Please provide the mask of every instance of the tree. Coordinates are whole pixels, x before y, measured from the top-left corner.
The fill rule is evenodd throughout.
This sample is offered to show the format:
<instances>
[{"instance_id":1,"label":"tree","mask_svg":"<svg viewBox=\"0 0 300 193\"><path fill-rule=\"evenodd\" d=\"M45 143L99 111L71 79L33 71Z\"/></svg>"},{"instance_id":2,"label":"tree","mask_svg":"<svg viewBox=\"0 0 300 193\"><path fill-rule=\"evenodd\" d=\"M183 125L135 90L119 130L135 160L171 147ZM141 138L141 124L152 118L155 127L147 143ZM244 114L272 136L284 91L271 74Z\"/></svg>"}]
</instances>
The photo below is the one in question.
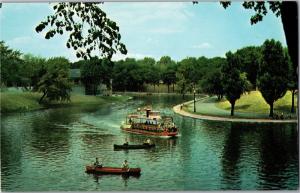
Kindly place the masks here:
<instances>
[{"instance_id":1,"label":"tree","mask_svg":"<svg viewBox=\"0 0 300 193\"><path fill-rule=\"evenodd\" d=\"M179 89L180 94L182 94L182 98L184 99L185 98L185 94L189 89L190 91L190 85L189 85L187 80L185 78L182 73L179 73L177 72L176 76L178 80L177 85Z\"/></svg>"},{"instance_id":2,"label":"tree","mask_svg":"<svg viewBox=\"0 0 300 193\"><path fill-rule=\"evenodd\" d=\"M4 41L0 41L1 70L1 83L7 86L15 86L20 85L20 80L21 82L20 75L20 68L23 61L21 58L21 52L11 49L7 46L5 45Z\"/></svg>"},{"instance_id":3,"label":"tree","mask_svg":"<svg viewBox=\"0 0 300 193\"><path fill-rule=\"evenodd\" d=\"M239 56L230 52L226 53L227 62L222 66L222 71L221 69L222 75L222 81L223 85L224 93L228 101L230 102L231 106L231 116L235 115L234 114L234 109L236 100L238 100L242 94L250 89L250 83L247 79L245 73L241 73L240 71L240 67L241 63Z\"/></svg>"},{"instance_id":4,"label":"tree","mask_svg":"<svg viewBox=\"0 0 300 193\"><path fill-rule=\"evenodd\" d=\"M273 105L275 101L284 96L287 90L288 78L288 66L286 61L281 43L272 39L273 40L266 40L263 45L262 50L262 61L259 67L258 87L261 92L263 97L270 107L270 111L269 116L273 118Z\"/></svg>"},{"instance_id":5,"label":"tree","mask_svg":"<svg viewBox=\"0 0 300 193\"><path fill-rule=\"evenodd\" d=\"M171 59L172 58L168 56L164 56L160 58L160 59L157 63L157 67L159 70L161 74L161 78L165 85L166 84L168 87L168 94L170 89L169 88L172 83L173 85L173 93L174 91L174 85L176 82L176 62Z\"/></svg>"},{"instance_id":6,"label":"tree","mask_svg":"<svg viewBox=\"0 0 300 193\"><path fill-rule=\"evenodd\" d=\"M22 57L23 62L20 67L20 75L22 80L22 84L26 89L30 89L26 87L28 86L35 87L39 81L39 79L46 73L45 70L43 74L40 74L40 71L44 68L45 68L46 63L46 59L41 57L35 56L31 54L23 54Z\"/></svg>"},{"instance_id":7,"label":"tree","mask_svg":"<svg viewBox=\"0 0 300 193\"><path fill-rule=\"evenodd\" d=\"M138 62L133 58L127 58L124 60L117 61L114 67L113 72L114 76L113 86L115 90L128 91L140 91L144 90L145 76L145 68L144 70L139 62Z\"/></svg>"},{"instance_id":8,"label":"tree","mask_svg":"<svg viewBox=\"0 0 300 193\"><path fill-rule=\"evenodd\" d=\"M294 69L297 69L298 65L298 57L299 51L298 46L299 42L298 33L299 33L298 28L298 1L270 1L266 2L262 1L245 1L242 6L246 9L254 9L255 13L250 20L252 25L263 20L264 16L268 13L268 9L266 7L267 3L269 4L269 8L277 17L281 16L282 21L286 39L288 47L288 50ZM221 3L225 9L231 4L230 1L225 1Z\"/></svg>"},{"instance_id":9,"label":"tree","mask_svg":"<svg viewBox=\"0 0 300 193\"><path fill-rule=\"evenodd\" d=\"M258 70L261 57L261 47L249 46L247 47L242 48L238 50L237 49L236 55L237 53L240 57L241 61L241 70L242 72L246 72L247 76L247 79L252 83L254 90L256 87L257 72Z\"/></svg>"},{"instance_id":10,"label":"tree","mask_svg":"<svg viewBox=\"0 0 300 193\"><path fill-rule=\"evenodd\" d=\"M200 84L201 91L208 94L212 95L216 95L218 98L218 100L222 99L224 94L224 91L221 77L222 75L220 70L218 68L217 70L210 72L209 73L206 77L206 78L201 81Z\"/></svg>"},{"instance_id":11,"label":"tree","mask_svg":"<svg viewBox=\"0 0 300 193\"><path fill-rule=\"evenodd\" d=\"M98 86L102 83L106 85L108 89L109 88L111 87L110 82L111 77L112 79L113 64L110 60L106 59L99 59L96 57L92 58L92 59L84 61L84 63L81 67L81 78L83 83L85 87L85 93L88 95L97 95L98 93Z\"/></svg>"},{"instance_id":12,"label":"tree","mask_svg":"<svg viewBox=\"0 0 300 193\"><path fill-rule=\"evenodd\" d=\"M173 67L168 67L162 74L162 79L165 85L166 83L168 88L168 94L170 89L169 88L172 83L173 85L173 93L174 91L174 84L175 84L177 80L176 75L176 69L173 68L175 67L171 68Z\"/></svg>"},{"instance_id":13,"label":"tree","mask_svg":"<svg viewBox=\"0 0 300 193\"><path fill-rule=\"evenodd\" d=\"M198 62L197 63L197 59L193 57L189 57L184 59L179 63L178 71L184 78L186 83L190 85L187 87L191 89L196 87L195 86L198 82L200 80L201 76L199 72L201 69Z\"/></svg>"},{"instance_id":14,"label":"tree","mask_svg":"<svg viewBox=\"0 0 300 193\"><path fill-rule=\"evenodd\" d=\"M288 81L289 79L288 85L288 89L291 91L292 95L292 100L291 113L294 113L295 111L295 103L294 99L296 91L298 88L298 80L297 67L295 70L295 67L292 63L288 53L287 49L284 49L285 58L285 62L287 62L287 66L289 66Z\"/></svg>"},{"instance_id":15,"label":"tree","mask_svg":"<svg viewBox=\"0 0 300 193\"><path fill-rule=\"evenodd\" d=\"M69 101L70 99L71 86L72 86L71 82L69 80L69 61L66 59L62 57L58 57L54 58L50 58L46 63L46 69L45 67L46 72L40 79L36 86L36 90L43 93L42 97L40 98L39 103L42 103L44 99L47 99L49 102L54 100L59 101Z\"/></svg>"},{"instance_id":16,"label":"tree","mask_svg":"<svg viewBox=\"0 0 300 193\"><path fill-rule=\"evenodd\" d=\"M119 28L116 23L108 18L105 12L100 9L100 3L82 3L78 2L68 3L62 2L53 5L54 14L49 16L36 27L36 32L41 32L48 27L48 30L45 36L46 40L53 37L57 34L69 33L69 38L66 44L68 48L73 48L76 52L76 57L86 59L94 57L91 55L100 55L105 58L111 59L112 55L119 51L123 54L127 53L125 45L120 42L121 36L119 32Z\"/></svg>"}]
</instances>

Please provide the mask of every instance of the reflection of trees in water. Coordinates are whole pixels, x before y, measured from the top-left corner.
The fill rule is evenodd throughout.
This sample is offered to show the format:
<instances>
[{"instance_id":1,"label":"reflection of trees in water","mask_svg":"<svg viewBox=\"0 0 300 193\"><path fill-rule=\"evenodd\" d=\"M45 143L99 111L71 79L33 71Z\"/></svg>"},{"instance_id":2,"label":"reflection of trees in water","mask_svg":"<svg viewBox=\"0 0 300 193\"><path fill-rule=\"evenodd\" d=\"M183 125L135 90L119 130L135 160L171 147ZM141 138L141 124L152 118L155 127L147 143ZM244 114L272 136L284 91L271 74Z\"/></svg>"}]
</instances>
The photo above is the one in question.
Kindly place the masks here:
<instances>
[{"instance_id":1,"label":"reflection of trees in water","mask_svg":"<svg viewBox=\"0 0 300 193\"><path fill-rule=\"evenodd\" d=\"M260 179L264 181L260 185L259 189L284 189L288 188L288 180L291 178L295 178L295 174L298 170L298 162L299 164L298 155L298 135L297 126L294 124L274 124L270 125L262 126L260 132L261 136L260 151L259 174ZM289 169L293 172L288 173ZM298 180L294 183L298 183ZM299 174L297 172L297 177Z\"/></svg>"},{"instance_id":2,"label":"reflection of trees in water","mask_svg":"<svg viewBox=\"0 0 300 193\"><path fill-rule=\"evenodd\" d=\"M113 151L113 142L115 138L115 136L113 135L104 134L100 134L96 132L88 132L90 133L83 134L80 136L81 140L84 144L83 144L82 148L84 148L82 153L88 156L93 155L97 156L103 151L109 150ZM103 159L103 155L101 158Z\"/></svg>"},{"instance_id":3,"label":"reflection of trees in water","mask_svg":"<svg viewBox=\"0 0 300 193\"><path fill-rule=\"evenodd\" d=\"M222 185L226 186L221 188L223 189L227 189L231 190L236 189L241 189L240 184L241 186L240 175L238 164L240 160L241 150L240 151L241 143L241 136L242 134L241 129L239 124L233 123L232 122L231 127L228 131L226 138L224 142L223 155L221 159L222 169Z\"/></svg>"},{"instance_id":4,"label":"reflection of trees in water","mask_svg":"<svg viewBox=\"0 0 300 193\"><path fill-rule=\"evenodd\" d=\"M7 177L13 173L20 173L21 169L22 149L21 138L20 134L16 131L13 130L9 131L6 130L10 129L15 129L13 128L5 128L2 121L1 123L1 170L2 188L6 188L4 187L3 186L5 180L6 182ZM14 170L12 171L8 168L12 167L13 165Z\"/></svg>"},{"instance_id":5,"label":"reflection of trees in water","mask_svg":"<svg viewBox=\"0 0 300 193\"><path fill-rule=\"evenodd\" d=\"M295 174L298 170L298 132L295 125L287 124L258 124L236 123L232 123L231 128L227 130L228 132L226 136L221 162L222 166L222 185L223 185L222 189L237 189L252 188L250 187L241 187L242 182L241 179L241 173L244 168L248 175L255 173L255 168L258 168L258 181L259 186L258 189L285 189L292 185L288 184L290 179L295 179ZM298 183L298 179L296 179L295 183ZM249 147L248 149L244 146ZM243 152L243 157L241 156Z\"/></svg>"},{"instance_id":6,"label":"reflection of trees in water","mask_svg":"<svg viewBox=\"0 0 300 193\"><path fill-rule=\"evenodd\" d=\"M38 154L46 159L53 156L57 156L58 157L67 155L69 150L69 140L70 136L69 129L60 125L67 125L76 120L76 117L73 117L74 110L65 108L63 109L57 109L45 111L39 116L35 117L32 121L31 142L31 146L35 149Z\"/></svg>"},{"instance_id":7,"label":"reflection of trees in water","mask_svg":"<svg viewBox=\"0 0 300 193\"><path fill-rule=\"evenodd\" d=\"M191 95L187 95L187 98L183 100L181 95L175 94L167 94L169 95L163 94L154 94L152 95L137 95L133 97L136 99L138 99L143 100L146 105L152 105L153 108L161 108L170 107L172 106L180 103L187 100L192 100L193 96ZM161 109L156 109L159 110Z\"/></svg>"}]
</instances>

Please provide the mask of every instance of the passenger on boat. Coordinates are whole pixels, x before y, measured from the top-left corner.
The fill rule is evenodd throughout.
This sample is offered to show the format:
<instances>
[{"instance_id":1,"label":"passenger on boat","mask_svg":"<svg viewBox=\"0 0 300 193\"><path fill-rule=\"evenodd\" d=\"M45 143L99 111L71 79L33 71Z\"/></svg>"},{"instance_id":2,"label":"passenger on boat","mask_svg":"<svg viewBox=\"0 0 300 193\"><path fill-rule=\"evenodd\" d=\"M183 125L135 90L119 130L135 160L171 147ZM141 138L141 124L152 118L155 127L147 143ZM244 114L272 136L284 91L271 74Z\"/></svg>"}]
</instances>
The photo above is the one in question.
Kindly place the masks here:
<instances>
[{"instance_id":1,"label":"passenger on boat","mask_svg":"<svg viewBox=\"0 0 300 193\"><path fill-rule=\"evenodd\" d=\"M127 160L125 160L122 165L123 170L124 169L128 169L129 167Z\"/></svg>"},{"instance_id":2,"label":"passenger on boat","mask_svg":"<svg viewBox=\"0 0 300 193\"><path fill-rule=\"evenodd\" d=\"M101 168L102 166L102 165L98 160L98 158L96 158L96 160L94 164L94 168L95 167Z\"/></svg>"}]
</instances>

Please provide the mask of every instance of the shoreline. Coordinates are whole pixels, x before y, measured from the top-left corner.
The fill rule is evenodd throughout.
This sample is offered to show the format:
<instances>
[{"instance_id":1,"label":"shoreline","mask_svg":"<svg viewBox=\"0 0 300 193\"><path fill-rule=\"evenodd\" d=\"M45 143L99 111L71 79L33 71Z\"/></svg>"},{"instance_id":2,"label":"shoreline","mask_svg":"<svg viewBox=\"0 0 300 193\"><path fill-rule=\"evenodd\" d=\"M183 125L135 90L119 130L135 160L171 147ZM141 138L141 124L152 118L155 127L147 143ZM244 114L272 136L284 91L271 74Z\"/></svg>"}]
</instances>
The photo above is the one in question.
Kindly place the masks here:
<instances>
[{"instance_id":1,"label":"shoreline","mask_svg":"<svg viewBox=\"0 0 300 193\"><path fill-rule=\"evenodd\" d=\"M180 109L180 106L187 105L194 102L192 100L173 106L173 108L172 108L175 113L183 116L192 118L196 119L207 120L216 121L231 122L235 122L262 123L296 123L299 121L294 119L284 120L278 120L268 119L242 118L235 118L223 117L207 115L194 114L186 111L182 109Z\"/></svg>"},{"instance_id":2,"label":"shoreline","mask_svg":"<svg viewBox=\"0 0 300 193\"><path fill-rule=\"evenodd\" d=\"M49 109L62 108L75 107L85 105L85 106L94 105L103 105L116 103L120 102L120 103L131 99L132 97L124 95L116 96L100 96L80 95L74 94L76 95L71 95L71 101L53 101L49 103L45 103L39 104L38 101L39 97L39 93L32 93L28 92L26 93L0 93L1 103L1 108L0 115L8 115L17 113L21 113L30 112Z\"/></svg>"}]
</instances>

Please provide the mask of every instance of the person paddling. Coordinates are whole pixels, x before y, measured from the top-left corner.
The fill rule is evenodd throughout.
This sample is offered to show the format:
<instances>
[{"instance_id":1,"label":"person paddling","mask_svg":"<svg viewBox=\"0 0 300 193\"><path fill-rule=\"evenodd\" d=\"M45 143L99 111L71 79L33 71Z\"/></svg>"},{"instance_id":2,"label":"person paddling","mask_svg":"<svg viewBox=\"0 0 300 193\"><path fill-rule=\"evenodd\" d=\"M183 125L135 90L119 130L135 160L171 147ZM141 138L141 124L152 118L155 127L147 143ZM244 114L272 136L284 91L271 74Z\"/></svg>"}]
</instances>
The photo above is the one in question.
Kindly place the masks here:
<instances>
[{"instance_id":1,"label":"person paddling","mask_svg":"<svg viewBox=\"0 0 300 193\"><path fill-rule=\"evenodd\" d=\"M124 160L123 165L122 163L122 168L125 169L129 169L129 165L127 161L128 160Z\"/></svg>"},{"instance_id":2,"label":"person paddling","mask_svg":"<svg viewBox=\"0 0 300 193\"><path fill-rule=\"evenodd\" d=\"M144 144L151 145L152 143L152 141L148 138L145 142L144 140Z\"/></svg>"},{"instance_id":3,"label":"person paddling","mask_svg":"<svg viewBox=\"0 0 300 193\"><path fill-rule=\"evenodd\" d=\"M127 138L125 138L125 142L124 145L128 145L129 144Z\"/></svg>"},{"instance_id":4,"label":"person paddling","mask_svg":"<svg viewBox=\"0 0 300 193\"><path fill-rule=\"evenodd\" d=\"M96 156L96 161L94 163L94 167L97 168L101 168L102 166L102 165L99 161L97 157Z\"/></svg>"}]
</instances>

